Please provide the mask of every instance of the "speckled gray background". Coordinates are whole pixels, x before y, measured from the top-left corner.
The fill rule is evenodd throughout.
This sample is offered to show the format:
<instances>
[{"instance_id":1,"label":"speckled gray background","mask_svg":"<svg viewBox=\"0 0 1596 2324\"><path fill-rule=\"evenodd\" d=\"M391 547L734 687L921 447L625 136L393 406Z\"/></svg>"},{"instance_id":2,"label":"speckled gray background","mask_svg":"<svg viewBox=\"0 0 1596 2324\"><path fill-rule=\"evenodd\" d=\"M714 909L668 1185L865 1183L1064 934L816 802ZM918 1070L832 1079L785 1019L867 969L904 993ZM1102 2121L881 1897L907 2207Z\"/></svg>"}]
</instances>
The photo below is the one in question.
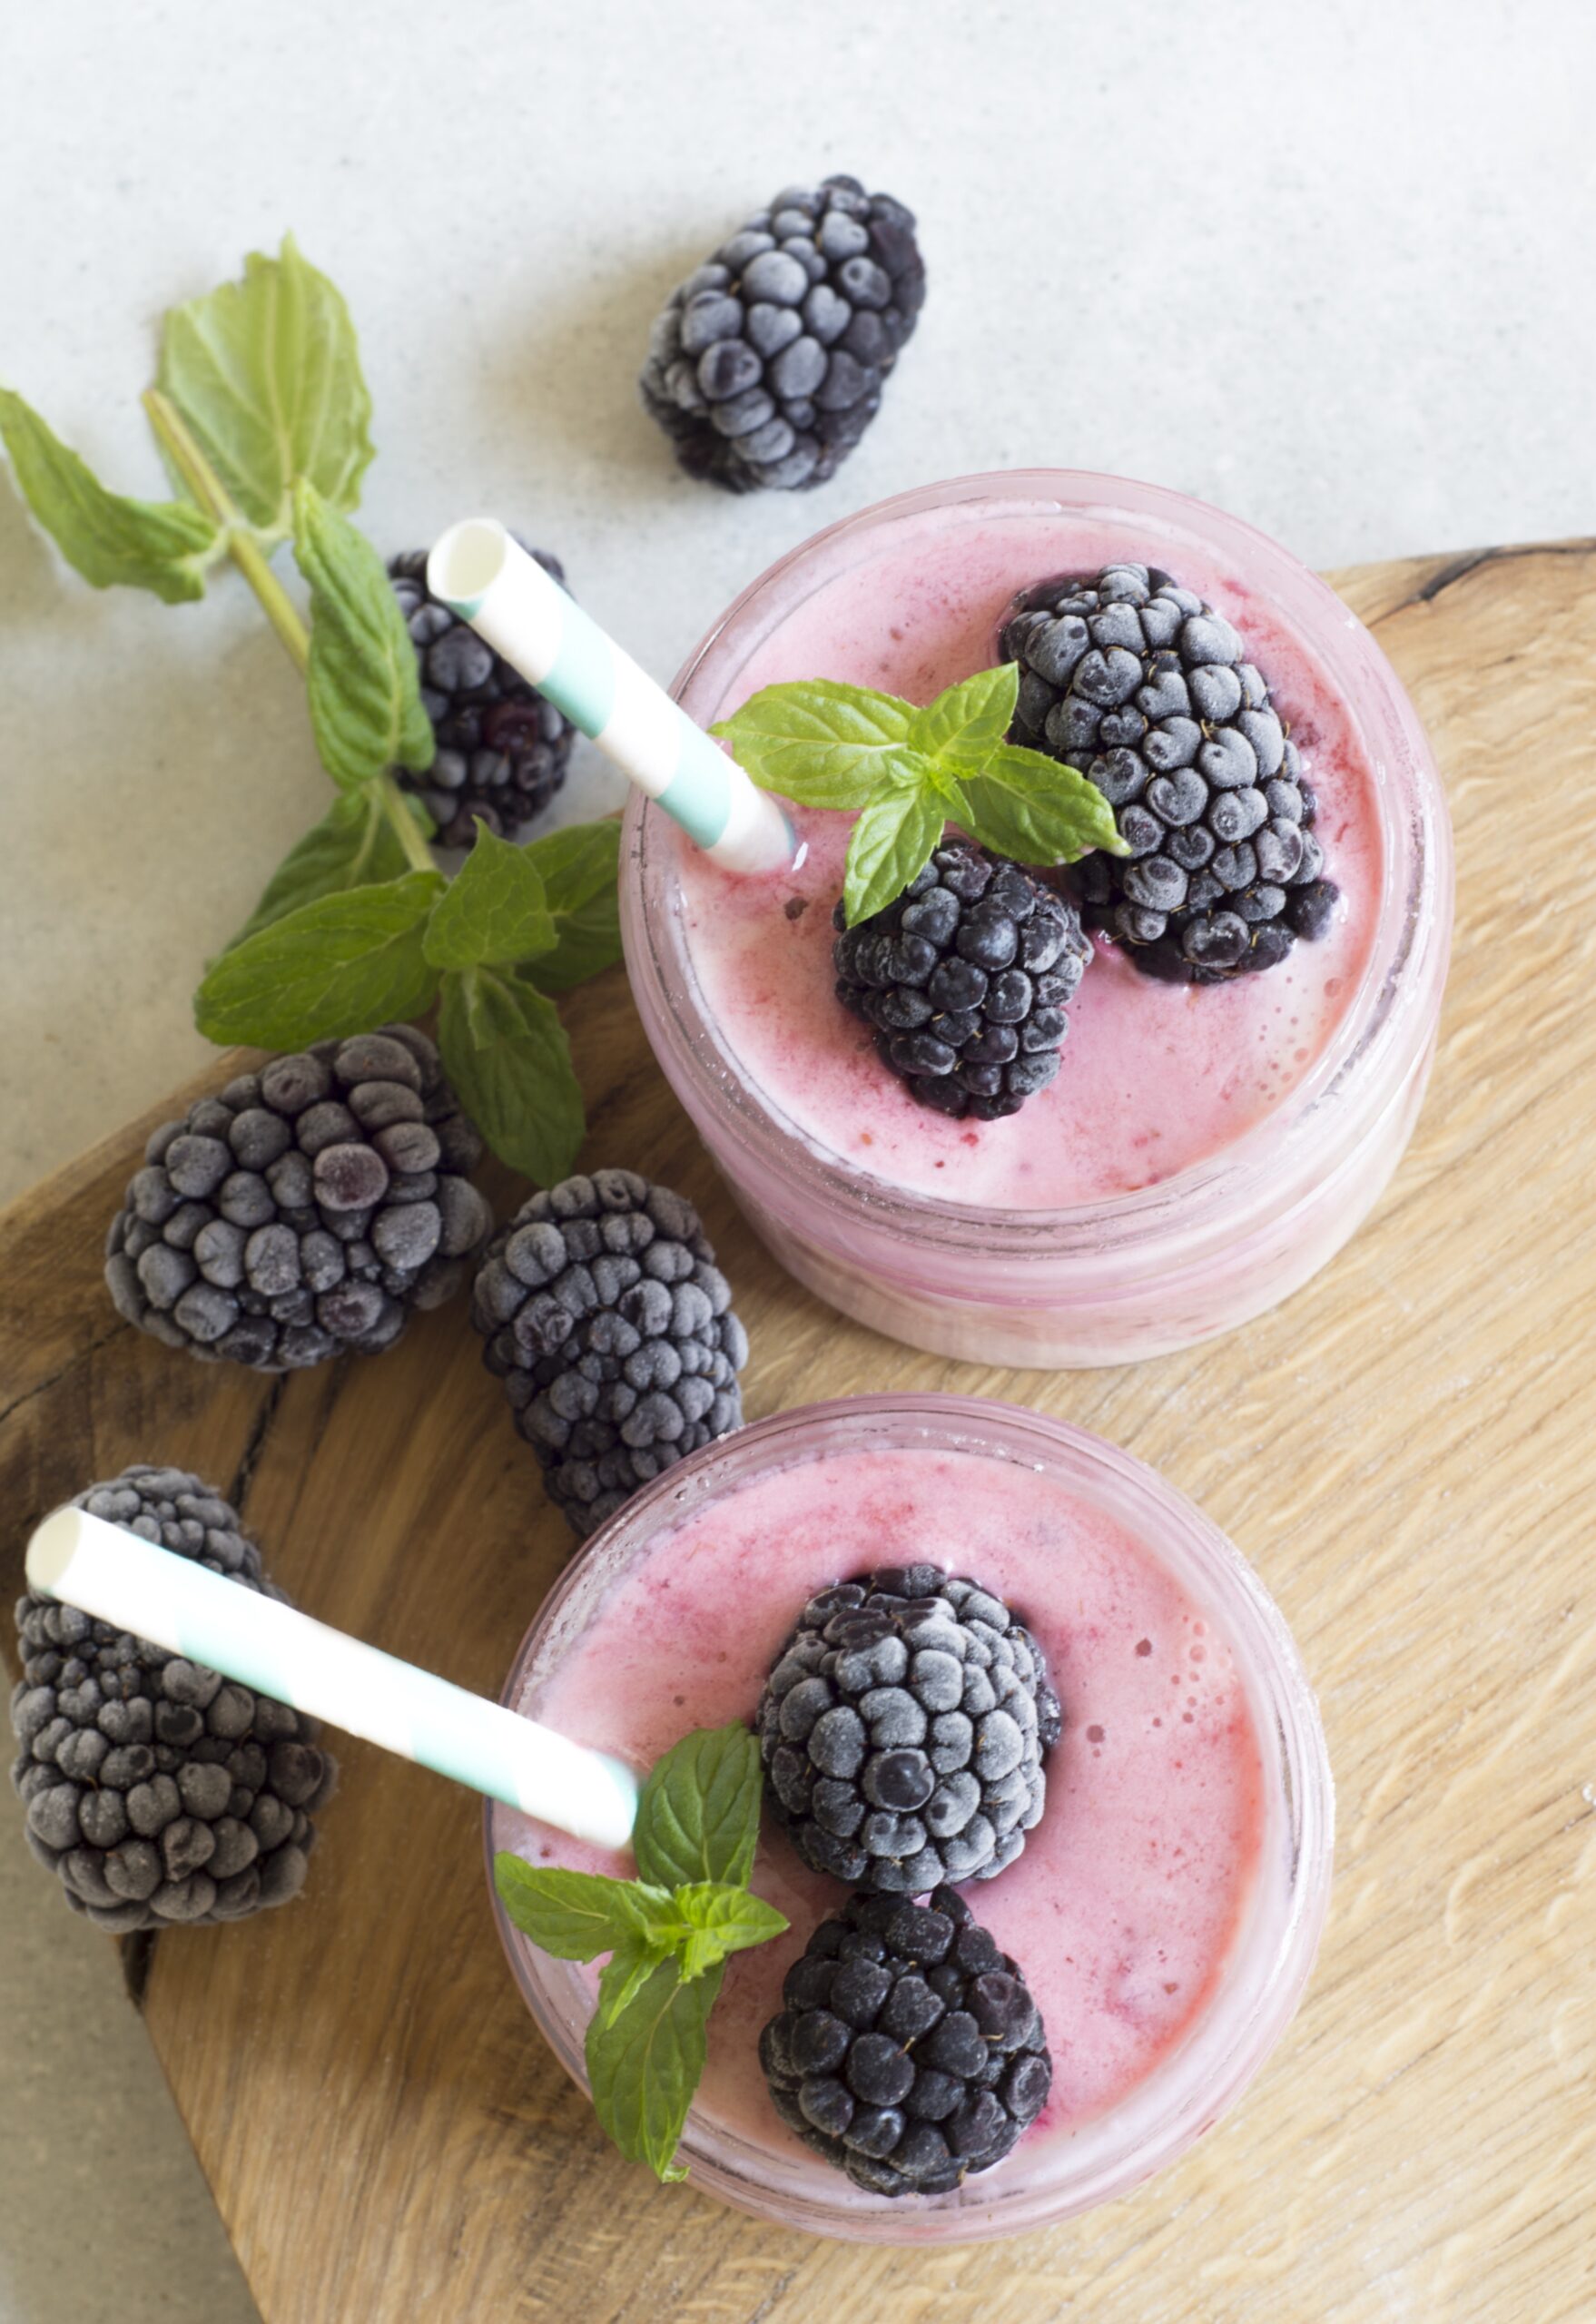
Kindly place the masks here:
<instances>
[{"instance_id":1,"label":"speckled gray background","mask_svg":"<svg viewBox=\"0 0 1596 2324\"><path fill-rule=\"evenodd\" d=\"M714 0L278 5L257 14L177 0L31 9L5 59L0 178L0 370L124 491L162 489L134 398L149 376L154 318L291 227L353 305L378 410L365 520L385 551L423 542L452 517L490 507L562 553L583 600L663 676L738 586L816 526L911 484L984 467L1059 463L1156 478L1226 504L1320 565L1596 529L1596 22L1587 0L1221 0L1198 8L879 0L791 10ZM326 802L295 681L241 584L224 574L209 603L171 611L132 593L98 596L55 566L1 483L0 1196L21 1190L202 1064L185 1002L199 964L245 913L272 862ZM24 1852L8 1792L0 1840L0 2324L233 2324L252 2313L103 1943L70 1921ZM837 480L816 495L731 503L676 476L630 385L655 306L680 273L780 183L842 167L917 208L932 280L928 309L875 428ZM569 788L572 812L614 803L615 780L588 754Z\"/></svg>"}]
</instances>

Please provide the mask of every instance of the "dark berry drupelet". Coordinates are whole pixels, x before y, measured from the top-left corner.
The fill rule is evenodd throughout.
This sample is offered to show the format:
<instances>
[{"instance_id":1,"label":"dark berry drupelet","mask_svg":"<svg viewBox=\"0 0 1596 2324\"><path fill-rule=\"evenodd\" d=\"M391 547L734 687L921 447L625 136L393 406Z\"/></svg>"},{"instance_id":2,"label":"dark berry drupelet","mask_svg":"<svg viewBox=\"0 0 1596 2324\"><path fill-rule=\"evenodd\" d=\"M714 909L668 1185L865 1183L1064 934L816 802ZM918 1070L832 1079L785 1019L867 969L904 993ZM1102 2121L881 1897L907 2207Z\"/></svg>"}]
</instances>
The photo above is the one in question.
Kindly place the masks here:
<instances>
[{"instance_id":1,"label":"dark berry drupelet","mask_svg":"<svg viewBox=\"0 0 1596 2324\"><path fill-rule=\"evenodd\" d=\"M409 1025L389 1025L378 1032L320 1043L305 1053L273 1058L155 1132L109 1232L105 1276L118 1311L144 1332L203 1359L229 1359L268 1373L308 1367L346 1350L378 1352L397 1340L412 1309L435 1307L461 1286L468 1263L491 1229L491 1211L468 1177L481 1157L481 1140L455 1101L431 1040Z\"/></svg>"},{"instance_id":2,"label":"dark berry drupelet","mask_svg":"<svg viewBox=\"0 0 1596 2324\"><path fill-rule=\"evenodd\" d=\"M418 550L394 557L388 569L418 655L422 701L436 736L437 751L431 766L419 775L396 768L397 780L421 798L436 822L440 845L470 846L478 816L499 836L513 837L545 811L564 783L575 733L571 723L447 606L429 594L426 580L427 552ZM564 567L552 554L523 545L556 582L565 586Z\"/></svg>"},{"instance_id":3,"label":"dark berry drupelet","mask_svg":"<svg viewBox=\"0 0 1596 2324\"><path fill-rule=\"evenodd\" d=\"M762 2030L759 2052L776 2112L803 2142L869 2191L891 2196L944 2193L1005 2158L1046 2104L1053 2073L1042 2021L1021 1973L952 1888L943 1886L924 1905L867 1893L852 1896L840 1915L822 1923L783 1983L783 2010Z\"/></svg>"},{"instance_id":4,"label":"dark berry drupelet","mask_svg":"<svg viewBox=\"0 0 1596 2324\"><path fill-rule=\"evenodd\" d=\"M1017 1857L1044 1809L1044 1754L1059 1738L1063 1717L1039 1648L1021 1620L980 1585L926 1563L877 1570L820 1591L804 1609L762 1690L757 1723L771 1807L807 1865L856 1886L912 1896L942 1883L991 1878Z\"/></svg>"},{"instance_id":5,"label":"dark berry drupelet","mask_svg":"<svg viewBox=\"0 0 1596 2324\"><path fill-rule=\"evenodd\" d=\"M1129 857L1089 854L1071 875L1089 927L1113 935L1144 972L1176 981L1211 982L1277 965L1297 939L1322 935L1337 899L1314 828L1315 803L1299 756L1239 635L1224 616L1159 569L1121 563L1089 576L1052 579L1026 591L1001 632L1000 653L1021 666L1014 738L1086 772L1110 802Z\"/></svg>"},{"instance_id":6,"label":"dark berry drupelet","mask_svg":"<svg viewBox=\"0 0 1596 2324\"><path fill-rule=\"evenodd\" d=\"M738 1374L747 1358L747 1340L695 1211L683 1197L629 1171L606 1168L534 1195L489 1246L477 1275L471 1317L486 1339L487 1367L503 1379L517 1426L544 1467L547 1490L578 1535L586 1536L607 1520L638 1487L743 1420Z\"/></svg>"},{"instance_id":7,"label":"dark berry drupelet","mask_svg":"<svg viewBox=\"0 0 1596 2324\"><path fill-rule=\"evenodd\" d=\"M991 1120L1010 1116L1056 1078L1068 1024L1065 1011L1093 954L1074 905L1017 864L960 841L939 848L909 888L886 909L848 930L841 903L834 911L836 993L845 1007L873 1027L877 1051L919 1101L949 1116Z\"/></svg>"},{"instance_id":8,"label":"dark berry drupelet","mask_svg":"<svg viewBox=\"0 0 1596 2324\"><path fill-rule=\"evenodd\" d=\"M675 444L677 460L687 472L734 491L807 488L829 479L880 409L882 383L915 326L926 286L912 212L888 195L868 194L853 177L833 174L817 187L788 187L681 284L655 324L640 383L645 407Z\"/></svg>"},{"instance_id":9,"label":"dark berry drupelet","mask_svg":"<svg viewBox=\"0 0 1596 2324\"><path fill-rule=\"evenodd\" d=\"M22 1754L12 1768L34 1853L59 1876L69 1905L110 1932L237 1919L299 1893L315 1836L312 1817L330 1794L337 1772L308 1716L59 1602L25 1594L16 1607L23 1677L12 1698L12 1723ZM211 1487L183 1472L138 1465L76 1496L78 1505L261 1594L280 1599L234 1510Z\"/></svg>"}]
</instances>

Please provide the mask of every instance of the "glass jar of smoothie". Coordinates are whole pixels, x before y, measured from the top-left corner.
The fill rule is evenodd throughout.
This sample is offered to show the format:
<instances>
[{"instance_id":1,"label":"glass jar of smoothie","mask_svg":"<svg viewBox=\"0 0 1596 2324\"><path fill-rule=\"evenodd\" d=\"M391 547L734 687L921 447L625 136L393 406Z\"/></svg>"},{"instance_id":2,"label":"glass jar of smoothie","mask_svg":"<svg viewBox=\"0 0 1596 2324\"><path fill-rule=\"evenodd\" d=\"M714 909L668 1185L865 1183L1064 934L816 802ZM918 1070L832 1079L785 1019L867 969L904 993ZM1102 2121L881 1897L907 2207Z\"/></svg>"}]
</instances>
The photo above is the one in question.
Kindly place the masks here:
<instances>
[{"instance_id":1,"label":"glass jar of smoothie","mask_svg":"<svg viewBox=\"0 0 1596 2324\"><path fill-rule=\"evenodd\" d=\"M1142 1464L1091 1435L1014 1406L931 1394L846 1400L778 1415L704 1449L645 1489L577 1557L530 1629L505 1686L506 1703L644 1767L690 1729L753 1717L764 1679L805 1602L819 1588L880 1565L931 1561L1001 1595L1041 1646L1064 1708L1064 1733L1048 1758L1047 1808L1015 1862L961 1894L1025 1974L1046 2025L1055 2073L1048 2106L1005 2160L940 2198L872 2195L798 2142L774 2112L757 2060L758 2032L780 2008L783 1976L845 1890L803 1866L767 1810L753 1884L792 1924L784 1938L734 1958L710 2024L708 2059L680 2151L696 2186L756 2215L825 2235L910 2243L972 2240L1024 2231L1120 2196L1177 2156L1237 2099L1290 2021L1311 1968L1327 1902L1334 1824L1331 1777L1315 1702L1284 1621L1239 1552L1188 1502ZM510 1965L540 2029L578 2084L597 1972L539 1952L498 1912ZM591 1870L626 1871L626 1865L495 1805L488 1813L488 1848Z\"/></svg>"},{"instance_id":2,"label":"glass jar of smoothie","mask_svg":"<svg viewBox=\"0 0 1596 2324\"><path fill-rule=\"evenodd\" d=\"M969 478L898 497L820 533L744 590L693 656L675 689L692 717L708 725L769 683L827 675L921 701L998 659L998 628L1016 595L1038 581L1125 560L1160 566L1217 606L1238 629L1302 754L1338 909L1329 931L1268 971L1205 987L1158 983L1103 941L1071 1008L1059 1078L1009 1120L951 1120L916 1103L834 997L830 950L850 818L805 811L795 817L807 853L791 875L740 880L711 864L657 809L634 801L626 822L621 909L629 973L645 1030L666 1075L755 1230L793 1275L840 1310L911 1344L979 1362L1052 1367L1110 1364L1182 1348L1248 1320L1303 1285L1355 1230L1390 1177L1416 1119L1434 1042L1453 916L1451 837L1441 784L1414 709L1374 639L1324 583L1252 527L1176 493L1091 475L1033 471Z\"/></svg>"}]
</instances>

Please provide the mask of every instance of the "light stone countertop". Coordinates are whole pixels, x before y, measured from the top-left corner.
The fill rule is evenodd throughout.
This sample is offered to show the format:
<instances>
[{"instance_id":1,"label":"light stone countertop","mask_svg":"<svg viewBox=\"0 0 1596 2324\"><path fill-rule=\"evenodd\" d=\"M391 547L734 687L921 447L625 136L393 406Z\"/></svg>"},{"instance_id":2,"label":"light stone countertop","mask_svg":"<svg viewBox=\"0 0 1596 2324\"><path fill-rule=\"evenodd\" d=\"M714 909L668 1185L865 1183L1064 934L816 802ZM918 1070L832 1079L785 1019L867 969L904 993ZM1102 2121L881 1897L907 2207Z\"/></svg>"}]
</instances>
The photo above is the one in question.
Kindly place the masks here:
<instances>
[{"instance_id":1,"label":"light stone countertop","mask_svg":"<svg viewBox=\"0 0 1596 2324\"><path fill-rule=\"evenodd\" d=\"M31 11L5 61L8 134L0 144L0 370L117 489L159 497L163 480L138 409L161 310L215 284L290 227L350 300L377 410L362 521L384 553L426 542L454 516L490 508L562 556L585 605L662 678L746 580L817 527L910 485L982 468L1060 464L1155 478L1224 504L1320 565L1595 530L1596 23L1585 0L1227 0L1176 12L899 0L796 13L695 0L650 11L638 0L466 0L456 9L283 0L259 16L175 0ZM9 483L1 483L0 929L0 1199L23 1189L203 1064L187 1001L202 963L244 916L277 857L328 803L296 679L235 574L193 607L87 588L32 533ZM69 1920L23 1849L7 1791L0 1859L0 2324L242 2319L253 2313L121 1992L108 1945ZM632 386L653 313L675 281L781 183L849 170L916 208L931 281L926 313L859 453L818 493L731 501L680 477ZM561 812L613 806L618 781L584 745ZM115 2301L87 2306L51 2260L70 2243Z\"/></svg>"}]
</instances>

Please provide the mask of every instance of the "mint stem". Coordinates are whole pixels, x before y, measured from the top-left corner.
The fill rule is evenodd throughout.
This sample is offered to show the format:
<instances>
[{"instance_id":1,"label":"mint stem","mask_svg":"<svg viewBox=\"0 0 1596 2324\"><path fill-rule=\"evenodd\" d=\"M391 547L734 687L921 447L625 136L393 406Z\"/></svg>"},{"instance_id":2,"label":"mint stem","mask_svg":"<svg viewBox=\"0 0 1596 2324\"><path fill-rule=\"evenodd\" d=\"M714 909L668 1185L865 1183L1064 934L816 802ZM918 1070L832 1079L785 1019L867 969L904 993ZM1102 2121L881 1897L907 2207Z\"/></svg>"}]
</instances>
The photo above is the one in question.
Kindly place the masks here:
<instances>
[{"instance_id":1,"label":"mint stem","mask_svg":"<svg viewBox=\"0 0 1596 2324\"><path fill-rule=\"evenodd\" d=\"M272 572L256 538L172 404L158 389L146 390L143 401L153 430L202 507L223 527L228 552L253 590L273 628L302 676L308 668L310 635L289 596Z\"/></svg>"},{"instance_id":2,"label":"mint stem","mask_svg":"<svg viewBox=\"0 0 1596 2324\"><path fill-rule=\"evenodd\" d=\"M228 553L252 589L272 627L302 678L309 668L310 633L285 589L274 574L251 528L232 499L174 406L159 389L150 389L142 399L153 428L199 505L222 527ZM427 843L391 776L385 773L377 777L383 811L412 869L430 872L437 868Z\"/></svg>"}]
</instances>

